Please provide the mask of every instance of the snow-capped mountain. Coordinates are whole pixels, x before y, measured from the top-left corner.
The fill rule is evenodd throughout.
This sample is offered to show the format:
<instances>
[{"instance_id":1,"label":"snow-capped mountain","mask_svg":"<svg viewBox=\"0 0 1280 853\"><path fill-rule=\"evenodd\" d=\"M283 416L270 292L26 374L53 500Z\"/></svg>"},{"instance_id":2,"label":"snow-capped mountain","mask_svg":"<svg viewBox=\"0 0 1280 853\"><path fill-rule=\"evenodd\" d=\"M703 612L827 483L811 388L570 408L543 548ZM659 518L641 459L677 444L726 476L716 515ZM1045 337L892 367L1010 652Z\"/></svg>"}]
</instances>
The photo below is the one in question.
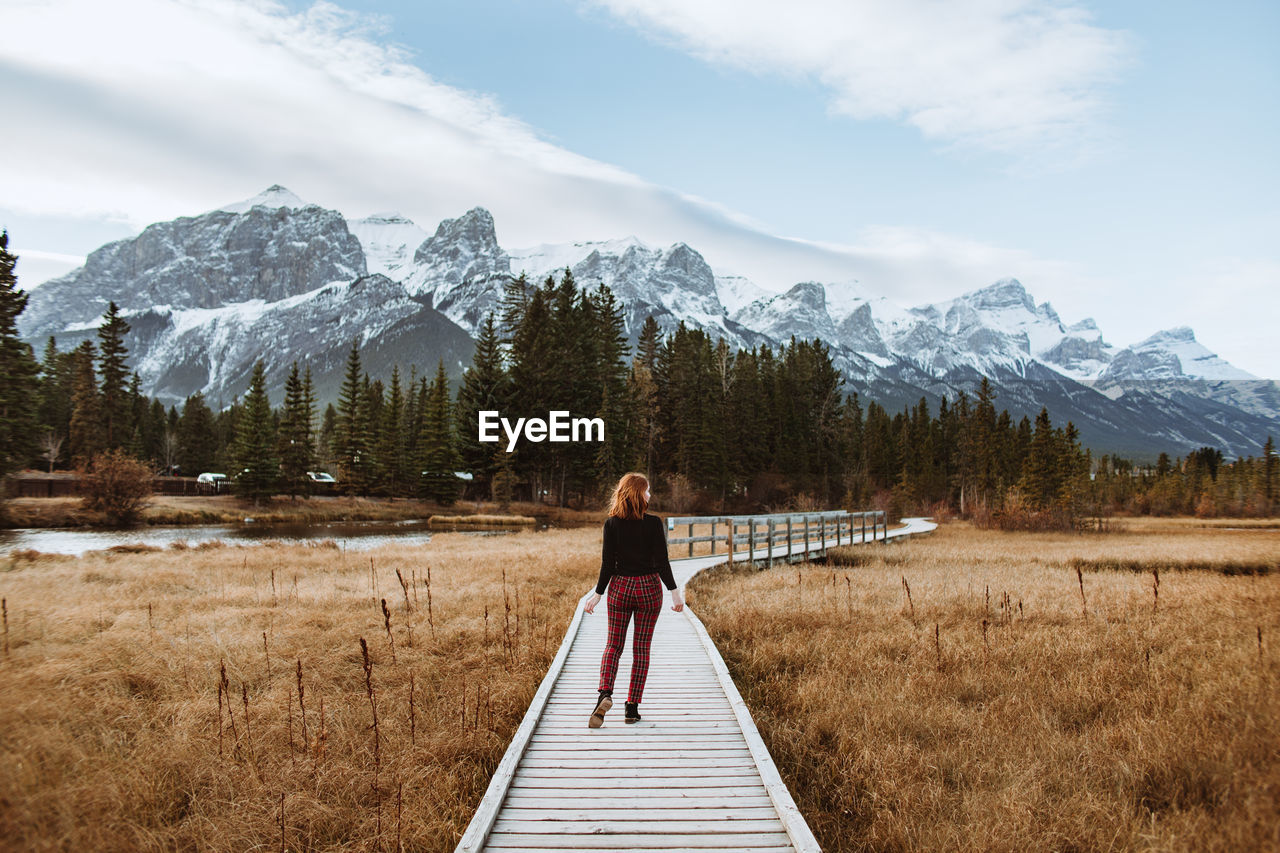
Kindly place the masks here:
<instances>
[{"instance_id":1,"label":"snow-capped mountain","mask_svg":"<svg viewBox=\"0 0 1280 853\"><path fill-rule=\"evenodd\" d=\"M416 249L430 236L406 217L393 213L381 213L360 219L348 220L348 228L359 241L365 254L367 269L370 274L381 274L399 282L410 270Z\"/></svg>"},{"instance_id":2,"label":"snow-capped mountain","mask_svg":"<svg viewBox=\"0 0 1280 853\"><path fill-rule=\"evenodd\" d=\"M1221 380L1254 380L1258 378L1231 365L1196 341L1191 327L1181 327L1159 332L1145 340L1118 352L1097 378L1104 384L1127 382L1191 378L1214 381Z\"/></svg>"},{"instance_id":3,"label":"snow-capped mountain","mask_svg":"<svg viewBox=\"0 0 1280 853\"><path fill-rule=\"evenodd\" d=\"M84 267L34 289L19 331L37 346L53 333L63 349L93 334L110 299L123 309L133 329L128 342L145 391L173 404L197 390L224 404L244 391L254 360L264 358L275 396L293 359L310 364L321 396L334 397L347 352L357 340L370 375L386 376L393 364L430 371L440 358L455 379L470 359L475 335L486 314L497 309L505 285L522 272L533 287L569 268L580 287L608 286L623 306L627 335L634 341L644 320L652 315L666 333L682 322L739 348L820 337L852 390L891 409L972 390L983 375L997 384L1000 405L1020 417L1047 405L1056 421L1074 420L1086 443L1111 451L1144 453L1210 444L1238 453L1254 453L1268 433L1280 433L1280 389L1233 367L1196 342L1189 328L1170 330L1118 351L1090 318L1067 325L1048 303L1039 303L1012 277L946 301L906 308L865 290L861 282L801 282L782 293L766 293L745 276L718 275L695 249L681 242L661 249L632 238L503 249L491 213L478 207L427 232L402 215L386 213L355 220L308 203L278 185L244 202L150 226L137 237L105 245L90 255Z\"/></svg>"}]
</instances>

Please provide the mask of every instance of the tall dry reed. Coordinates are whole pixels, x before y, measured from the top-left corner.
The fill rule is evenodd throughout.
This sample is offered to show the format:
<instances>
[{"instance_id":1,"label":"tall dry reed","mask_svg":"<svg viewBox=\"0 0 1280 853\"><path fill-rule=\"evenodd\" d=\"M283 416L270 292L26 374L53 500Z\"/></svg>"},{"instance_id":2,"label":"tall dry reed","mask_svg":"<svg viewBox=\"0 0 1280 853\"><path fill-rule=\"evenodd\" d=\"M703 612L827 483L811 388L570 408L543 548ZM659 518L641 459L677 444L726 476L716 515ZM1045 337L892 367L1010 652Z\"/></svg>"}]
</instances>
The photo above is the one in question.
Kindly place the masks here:
<instances>
[{"instance_id":1,"label":"tall dry reed","mask_svg":"<svg viewBox=\"0 0 1280 853\"><path fill-rule=\"evenodd\" d=\"M421 547L388 546L375 551L372 585L367 559L348 560L336 547L260 546L91 554L79 559L35 554L0 559L0 591L9 628L10 651L0 693L0 848L23 850L250 850L286 845L289 850L371 850L402 842L406 850L453 850L543 675L555 646L512 631L506 656L501 635L483 632L485 608L503 607L504 589L558 641L599 565L599 529L593 528L478 537L443 532ZM389 620L373 590L399 584L393 566L412 576L430 559L430 642L399 643L408 625L389 624L398 646L367 643L371 675L365 684L359 638L387 632ZM369 724L374 707L378 713L377 786L369 784L376 765ZM400 804L395 829L390 826L391 797ZM464 701L470 719L459 729L458 708ZM283 576L295 579L287 596L279 582Z\"/></svg>"},{"instance_id":2,"label":"tall dry reed","mask_svg":"<svg viewBox=\"0 0 1280 853\"><path fill-rule=\"evenodd\" d=\"M1129 520L1126 531L1100 536L985 532L949 524L930 537L898 545L873 545L839 555L853 580L849 604L832 595L801 597L792 571L717 570L691 583L690 599L721 651L799 807L826 851L873 850L1278 850L1280 834L1280 659L1261 639L1280 628L1280 573L1270 570L1280 555L1280 529L1233 531L1161 522L1149 529ZM803 568L803 585L829 567Z\"/></svg>"}]
</instances>

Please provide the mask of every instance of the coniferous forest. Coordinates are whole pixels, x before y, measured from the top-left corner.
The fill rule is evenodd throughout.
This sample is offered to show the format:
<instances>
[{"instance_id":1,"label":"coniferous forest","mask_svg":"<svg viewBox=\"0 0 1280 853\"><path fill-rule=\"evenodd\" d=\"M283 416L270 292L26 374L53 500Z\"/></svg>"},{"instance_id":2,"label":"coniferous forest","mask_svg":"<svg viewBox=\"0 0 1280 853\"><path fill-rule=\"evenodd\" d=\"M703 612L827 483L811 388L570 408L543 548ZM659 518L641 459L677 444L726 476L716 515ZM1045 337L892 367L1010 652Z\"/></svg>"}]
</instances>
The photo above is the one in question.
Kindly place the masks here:
<instances>
[{"instance_id":1,"label":"coniferous forest","mask_svg":"<svg viewBox=\"0 0 1280 853\"><path fill-rule=\"evenodd\" d=\"M621 473L636 469L652 476L660 507L679 512L748 512L766 510L881 507L895 514L956 512L1005 527L1080 526L1116 513L1270 515L1280 507L1280 459L1269 436L1260 458L1228 460L1212 447L1142 465L1083 449L1072 423L1054 425L1048 411L1014 420L985 378L972 396L963 393L932 410L925 400L897 413L848 392L827 348L819 339L736 351L683 324L665 336L651 317L629 347L621 305L606 286L580 288L569 270L538 285L521 277L507 284L500 306L484 321L471 364L454 390L441 362L428 375L411 366L374 378L362 367L360 347L353 343L337 400L318 400L305 359L293 363L281 399L270 400L260 362L243 398L216 412L199 392L170 408L144 395L128 363L128 323L112 302L94 341L63 351L51 337L39 358L17 335L16 320L26 305L5 234L0 239L0 460L5 474L24 468L81 470L105 451L125 452L160 473L227 472L239 493L257 499L277 494L306 496L316 488L308 471L332 472L342 494L433 499L539 500L560 505L598 506ZM507 418L546 418L555 409L605 422L604 441L569 443L521 440L510 453L505 439L489 444L477 440L478 411L497 411Z\"/></svg>"}]
</instances>

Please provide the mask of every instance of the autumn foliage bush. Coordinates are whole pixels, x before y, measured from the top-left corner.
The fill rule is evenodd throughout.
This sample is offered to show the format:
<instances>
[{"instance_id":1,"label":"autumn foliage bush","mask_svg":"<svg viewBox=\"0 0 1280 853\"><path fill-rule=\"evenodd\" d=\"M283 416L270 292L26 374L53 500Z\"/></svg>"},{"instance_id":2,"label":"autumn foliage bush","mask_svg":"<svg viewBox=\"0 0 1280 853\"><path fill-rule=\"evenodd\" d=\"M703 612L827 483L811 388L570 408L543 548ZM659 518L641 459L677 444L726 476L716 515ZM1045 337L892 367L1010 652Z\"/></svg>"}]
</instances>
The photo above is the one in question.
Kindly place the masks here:
<instances>
[{"instance_id":1,"label":"autumn foliage bush","mask_svg":"<svg viewBox=\"0 0 1280 853\"><path fill-rule=\"evenodd\" d=\"M119 525L135 522L151 498L153 472L146 464L118 448L94 455L79 471L84 509L93 512L101 512L109 523Z\"/></svg>"}]
</instances>

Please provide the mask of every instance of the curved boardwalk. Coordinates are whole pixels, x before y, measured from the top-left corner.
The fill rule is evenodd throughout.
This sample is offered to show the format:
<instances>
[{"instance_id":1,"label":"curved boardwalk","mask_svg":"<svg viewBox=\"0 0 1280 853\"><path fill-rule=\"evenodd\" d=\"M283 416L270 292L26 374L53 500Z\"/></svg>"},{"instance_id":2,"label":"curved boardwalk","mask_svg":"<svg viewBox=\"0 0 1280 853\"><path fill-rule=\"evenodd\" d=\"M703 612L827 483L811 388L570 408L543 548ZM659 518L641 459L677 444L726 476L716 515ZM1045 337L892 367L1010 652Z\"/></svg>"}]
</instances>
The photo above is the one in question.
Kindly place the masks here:
<instances>
[{"instance_id":1,"label":"curved boardwalk","mask_svg":"<svg viewBox=\"0 0 1280 853\"><path fill-rule=\"evenodd\" d=\"M820 850L781 779L723 662L702 625L689 607L677 615L666 602L655 632L640 724L624 725L621 708L630 675L630 650L624 650L615 686L618 701L600 729L590 730L586 724L597 691L600 657L608 624L604 603L590 616L579 608L559 650L457 850L469 852L483 850L663 850L815 851ZM676 580L682 588L698 571L727 561L725 554L671 561ZM931 531L936 526L922 519L904 519L907 526L887 532L890 539ZM835 536L808 543L810 552L837 545ZM863 535L846 533L838 544L860 544ZM774 547L774 558L786 557L786 545ZM756 562L767 557L763 548L756 551Z\"/></svg>"}]
</instances>

